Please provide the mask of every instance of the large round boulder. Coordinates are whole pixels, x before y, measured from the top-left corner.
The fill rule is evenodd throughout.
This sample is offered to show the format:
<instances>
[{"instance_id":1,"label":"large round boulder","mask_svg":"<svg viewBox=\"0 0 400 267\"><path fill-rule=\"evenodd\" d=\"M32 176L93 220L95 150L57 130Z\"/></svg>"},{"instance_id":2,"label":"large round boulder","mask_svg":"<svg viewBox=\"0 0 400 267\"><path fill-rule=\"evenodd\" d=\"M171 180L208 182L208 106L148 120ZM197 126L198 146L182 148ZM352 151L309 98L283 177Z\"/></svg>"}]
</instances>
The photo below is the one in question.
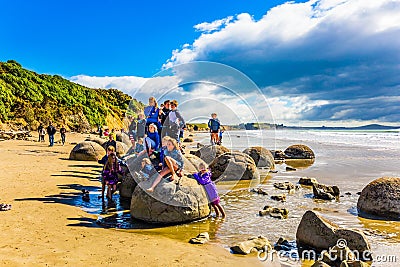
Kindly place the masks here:
<instances>
[{"instance_id":1,"label":"large round boulder","mask_svg":"<svg viewBox=\"0 0 400 267\"><path fill-rule=\"evenodd\" d=\"M223 146L219 145L210 145L202 147L197 151L196 150L195 155L203 160L208 164L210 164L213 160L221 155L230 151L229 149Z\"/></svg>"},{"instance_id":2,"label":"large round boulder","mask_svg":"<svg viewBox=\"0 0 400 267\"><path fill-rule=\"evenodd\" d=\"M119 157L120 158L124 156L129 149L129 147L125 144L119 141L116 141L116 151L117 157ZM106 149L107 143L104 143L103 146L104 149Z\"/></svg>"},{"instance_id":3,"label":"large round boulder","mask_svg":"<svg viewBox=\"0 0 400 267\"><path fill-rule=\"evenodd\" d=\"M203 186L199 185L196 180L184 176L180 179L179 184L162 179L160 183L156 186L153 193L149 193L145 190L151 186L153 179L146 180L139 183L136 187L132 196L130 211L132 218L151 223L166 224L177 224L189 222L201 219L207 217L211 212L206 194Z\"/></svg>"},{"instance_id":4,"label":"large round boulder","mask_svg":"<svg viewBox=\"0 0 400 267\"><path fill-rule=\"evenodd\" d=\"M387 218L391 219L400 220L400 178L390 177L383 177L373 181L366 186L362 191L360 196L358 200L357 207L361 216L369 217L368 215L378 216L383 218Z\"/></svg>"},{"instance_id":5,"label":"large round boulder","mask_svg":"<svg viewBox=\"0 0 400 267\"><path fill-rule=\"evenodd\" d=\"M246 180L259 179L260 177L257 167L253 159L248 155L241 152L236 151L232 151L224 154L220 156L213 160L210 166L212 173L212 180Z\"/></svg>"},{"instance_id":6,"label":"large round boulder","mask_svg":"<svg viewBox=\"0 0 400 267\"><path fill-rule=\"evenodd\" d=\"M270 169L274 169L275 168L274 157L270 151L270 150L260 146L255 146L246 149L242 152L250 156L254 161L257 167L265 167Z\"/></svg>"},{"instance_id":7,"label":"large round boulder","mask_svg":"<svg viewBox=\"0 0 400 267\"><path fill-rule=\"evenodd\" d=\"M315 158L315 155L313 151L308 146L300 144L295 144L297 145L292 145L285 149L287 150L284 151L285 157L291 159L311 159Z\"/></svg>"},{"instance_id":8,"label":"large round boulder","mask_svg":"<svg viewBox=\"0 0 400 267\"><path fill-rule=\"evenodd\" d=\"M122 142L123 143L127 146L129 147L133 145L132 144L131 142L128 134L124 132L122 133L118 132L116 135L116 141Z\"/></svg>"},{"instance_id":9,"label":"large round boulder","mask_svg":"<svg viewBox=\"0 0 400 267\"><path fill-rule=\"evenodd\" d=\"M97 161L97 160L102 158L105 154L104 148L102 146L97 143L88 141L85 141L78 144L74 147L70 153L69 159L73 160L88 161Z\"/></svg>"},{"instance_id":10,"label":"large round boulder","mask_svg":"<svg viewBox=\"0 0 400 267\"><path fill-rule=\"evenodd\" d=\"M86 138L85 141L95 142L96 143L102 146L107 142L107 140L96 136L90 136Z\"/></svg>"},{"instance_id":11,"label":"large round boulder","mask_svg":"<svg viewBox=\"0 0 400 267\"><path fill-rule=\"evenodd\" d=\"M119 185L119 193L122 198L131 198L135 188L136 188L138 179L140 179L140 175L136 172L133 172L133 176L132 174L129 170L127 166L122 166L123 174L119 175L120 184Z\"/></svg>"},{"instance_id":12,"label":"large round boulder","mask_svg":"<svg viewBox=\"0 0 400 267\"><path fill-rule=\"evenodd\" d=\"M312 248L319 252L324 250L328 251L331 246L346 244L352 251L358 251L361 256L367 257L363 259L368 259L370 252L370 245L364 234L360 230L340 228L335 224L313 211L306 211L301 220L296 233L296 239L297 245L300 250Z\"/></svg>"},{"instance_id":13,"label":"large round boulder","mask_svg":"<svg viewBox=\"0 0 400 267\"><path fill-rule=\"evenodd\" d=\"M184 157L184 171L189 173L198 172L199 170L199 164L201 163L205 164L206 167L208 165L200 158L194 155L190 154L185 154Z\"/></svg>"}]
</instances>

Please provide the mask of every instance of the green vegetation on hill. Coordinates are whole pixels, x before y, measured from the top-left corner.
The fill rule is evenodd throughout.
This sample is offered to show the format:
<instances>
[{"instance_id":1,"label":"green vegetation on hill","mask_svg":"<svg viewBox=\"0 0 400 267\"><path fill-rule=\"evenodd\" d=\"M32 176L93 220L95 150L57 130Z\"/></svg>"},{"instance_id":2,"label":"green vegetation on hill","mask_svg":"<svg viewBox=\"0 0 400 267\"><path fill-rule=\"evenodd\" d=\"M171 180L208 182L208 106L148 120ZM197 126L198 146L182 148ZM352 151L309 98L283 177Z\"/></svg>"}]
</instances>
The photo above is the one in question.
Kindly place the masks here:
<instances>
[{"instance_id":1,"label":"green vegetation on hill","mask_svg":"<svg viewBox=\"0 0 400 267\"><path fill-rule=\"evenodd\" d=\"M107 125L112 128L123 127L123 120L128 107L131 112L134 113L143 108L143 104L134 99L131 103L131 97L115 89L93 89L82 86L67 80L57 75L38 74L23 68L19 63L13 60L10 60L5 63L0 61L0 121L5 121L35 129L41 123L46 124L51 121L57 125L63 124L72 130L83 131L89 130L98 125Z\"/></svg>"}]
</instances>

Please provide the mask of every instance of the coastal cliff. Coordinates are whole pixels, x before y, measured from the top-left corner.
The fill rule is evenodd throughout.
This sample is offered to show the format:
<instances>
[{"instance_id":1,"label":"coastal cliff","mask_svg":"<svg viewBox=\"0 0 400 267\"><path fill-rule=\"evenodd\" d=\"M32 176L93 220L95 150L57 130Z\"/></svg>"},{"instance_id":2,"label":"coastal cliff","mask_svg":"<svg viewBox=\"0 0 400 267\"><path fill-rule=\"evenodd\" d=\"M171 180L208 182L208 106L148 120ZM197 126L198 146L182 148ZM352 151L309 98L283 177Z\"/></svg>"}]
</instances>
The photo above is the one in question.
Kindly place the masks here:
<instances>
[{"instance_id":1,"label":"coastal cliff","mask_svg":"<svg viewBox=\"0 0 400 267\"><path fill-rule=\"evenodd\" d=\"M130 112L134 113L143 108L143 104L120 91L115 89L92 89L72 82L58 75L38 74L32 71L25 69L17 62L13 60L9 60L6 62L0 62L0 129L8 127L32 130L36 130L40 123L46 124L50 121L57 125L64 125L71 130L80 131L89 131L98 125L107 126L111 128L122 128L125 115L129 107Z\"/></svg>"}]
</instances>

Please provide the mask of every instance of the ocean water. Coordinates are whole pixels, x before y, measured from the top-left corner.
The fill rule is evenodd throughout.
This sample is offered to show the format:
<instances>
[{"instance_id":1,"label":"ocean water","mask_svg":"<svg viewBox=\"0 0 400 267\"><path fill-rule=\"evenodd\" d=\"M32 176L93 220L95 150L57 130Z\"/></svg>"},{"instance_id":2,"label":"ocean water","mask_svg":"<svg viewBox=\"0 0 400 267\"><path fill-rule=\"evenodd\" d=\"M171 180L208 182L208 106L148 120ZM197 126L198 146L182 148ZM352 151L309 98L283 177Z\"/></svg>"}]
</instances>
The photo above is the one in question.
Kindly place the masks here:
<instances>
[{"instance_id":1,"label":"ocean water","mask_svg":"<svg viewBox=\"0 0 400 267\"><path fill-rule=\"evenodd\" d=\"M128 232L142 232L153 235L162 235L182 241L186 241L200 233L206 231L210 234L211 242L228 249L234 244L245 240L249 237L262 235L268 238L272 244L282 237L291 241L295 241L296 231L302 216L308 210L313 210L342 227L359 229L366 234L375 256L394 256L397 263L389 262L374 262L374 266L398 266L400 259L400 222L390 221L365 219L358 216L356 207L358 198L357 192L361 191L369 182L383 176L389 176L400 177L400 131L338 131L271 130L267 131L229 131L224 133L223 145L231 149L241 151L250 146L262 146L269 149L284 150L289 146L295 144L303 144L309 146L314 152L316 156L315 161L304 164L293 163L281 164L276 166L277 173L272 174L261 170L261 181L218 182L217 187L221 197L221 202L227 213L227 219L210 218L200 221L182 225L166 227L147 227L131 221L129 215L129 211L117 211L114 216L118 223L116 227ZM273 187L273 183L287 181L297 183L300 177L315 177L320 183L339 186L342 195L338 201L316 200L312 198L312 190L308 187L302 187L293 193L287 195L287 201L283 203L271 200L269 195L287 193ZM257 212L266 205L289 209L289 215L287 219L278 219L266 216L260 217ZM209 144L209 133L197 133L196 138L203 144ZM268 192L269 196L259 195L250 191L251 187L261 187ZM291 263L295 265L310 266L309 262ZM287 165L294 167L297 171L286 171ZM112 222L107 226L114 227ZM269 266L267 261L264 266ZM191 149L195 150L194 145ZM107 224L106 219L103 223Z\"/></svg>"},{"instance_id":2,"label":"ocean water","mask_svg":"<svg viewBox=\"0 0 400 267\"><path fill-rule=\"evenodd\" d=\"M234 184L221 182L217 186L223 196L222 201L228 215L227 219L218 223L215 232L215 240L227 246L249 236L265 235L274 244L281 236L290 240L295 240L296 230L303 214L308 210L315 210L341 227L356 228L366 233L372 245L373 252L377 255L395 254L400 263L400 222L376 220L371 220L358 217L357 207L358 193L371 181L383 176L389 176L400 177L400 131L374 131L284 130L275 131L234 131L225 133L223 140L223 145L229 148L241 151L250 146L260 145L269 149L284 150L289 146L295 144L305 144L313 150L316 156L315 162L309 165L298 166L287 163L298 170L294 171L286 171L286 164L277 165L278 173L269 175L260 180L260 184L241 182ZM248 191L251 186L259 186L263 188L270 194L285 193L273 187L273 183L287 181L297 183L300 177L313 177L323 184L339 186L342 197L337 201L326 201L312 199L312 189L304 187L292 194L287 194L287 201L283 203L270 200L268 196L262 196ZM265 205L269 205L289 209L289 218L284 220L258 216L258 211ZM201 143L205 144L209 142L208 134L201 134ZM373 266L396 266L385 262L376 262Z\"/></svg>"}]
</instances>

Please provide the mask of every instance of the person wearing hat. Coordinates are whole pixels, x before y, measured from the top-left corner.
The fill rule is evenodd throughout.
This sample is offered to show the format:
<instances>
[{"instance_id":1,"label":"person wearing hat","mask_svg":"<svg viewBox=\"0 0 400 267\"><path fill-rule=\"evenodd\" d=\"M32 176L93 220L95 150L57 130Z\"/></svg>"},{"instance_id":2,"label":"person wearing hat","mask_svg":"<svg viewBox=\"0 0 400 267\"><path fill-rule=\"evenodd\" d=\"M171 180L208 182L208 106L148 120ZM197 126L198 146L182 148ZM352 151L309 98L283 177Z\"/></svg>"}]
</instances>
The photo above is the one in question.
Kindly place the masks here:
<instances>
[{"instance_id":1,"label":"person wearing hat","mask_svg":"<svg viewBox=\"0 0 400 267\"><path fill-rule=\"evenodd\" d=\"M174 100L170 101L170 111L167 118L165 119L164 126L162 130L166 132L161 136L165 136L165 135L169 136L174 139L179 143L180 139L179 140L180 131L182 127L185 127L185 121L184 119L177 108L178 106L178 102L177 100Z\"/></svg>"}]
</instances>

